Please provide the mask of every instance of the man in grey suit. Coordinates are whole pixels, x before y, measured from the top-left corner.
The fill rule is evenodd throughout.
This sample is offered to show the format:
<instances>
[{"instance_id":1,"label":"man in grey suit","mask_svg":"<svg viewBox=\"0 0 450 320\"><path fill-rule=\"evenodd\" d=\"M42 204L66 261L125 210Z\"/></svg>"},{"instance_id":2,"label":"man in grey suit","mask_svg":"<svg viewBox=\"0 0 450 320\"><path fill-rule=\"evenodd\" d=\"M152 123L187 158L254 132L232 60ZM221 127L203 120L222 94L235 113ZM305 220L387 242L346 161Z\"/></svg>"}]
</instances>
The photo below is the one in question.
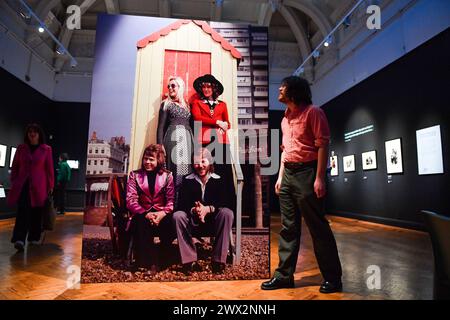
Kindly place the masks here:
<instances>
[{"instance_id":1,"label":"man in grey suit","mask_svg":"<svg viewBox=\"0 0 450 320\"><path fill-rule=\"evenodd\" d=\"M211 268L214 273L223 273L225 269L226 259L230 241L230 235L234 217L234 213L230 208L230 201L229 196L233 190L223 190L223 182L221 177L214 173L213 159L210 152L206 148L202 148L194 154L193 163L194 173L184 177L180 190L178 205L173 215L176 229L180 253L184 272L188 274L194 271L199 271L199 267L197 263L197 252L192 237L196 234L207 234L215 238L212 255L212 263Z\"/></svg>"}]
</instances>

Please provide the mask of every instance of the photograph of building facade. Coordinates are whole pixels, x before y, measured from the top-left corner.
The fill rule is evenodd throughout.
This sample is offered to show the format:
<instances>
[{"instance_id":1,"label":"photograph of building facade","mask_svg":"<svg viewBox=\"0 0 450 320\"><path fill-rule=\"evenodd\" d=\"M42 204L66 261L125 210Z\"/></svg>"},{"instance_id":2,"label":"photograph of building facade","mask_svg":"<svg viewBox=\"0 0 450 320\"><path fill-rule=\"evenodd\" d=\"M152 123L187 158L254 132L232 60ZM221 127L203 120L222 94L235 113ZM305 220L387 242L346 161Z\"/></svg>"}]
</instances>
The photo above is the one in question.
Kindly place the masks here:
<instances>
[{"instance_id":1,"label":"photograph of building facade","mask_svg":"<svg viewBox=\"0 0 450 320\"><path fill-rule=\"evenodd\" d=\"M91 136L88 143L87 170L87 175L105 174L112 173L127 173L128 160L129 146L125 145L125 137L112 137L109 142L97 138L96 132L94 131Z\"/></svg>"},{"instance_id":2,"label":"photograph of building facade","mask_svg":"<svg viewBox=\"0 0 450 320\"><path fill-rule=\"evenodd\" d=\"M85 200L85 212L89 213L84 215L84 223L88 225L102 225L107 226L112 225L112 221L108 221L108 217L110 197L109 191L112 177L127 173L129 160L129 145L126 144L124 136L116 137L111 137L109 142L98 138L96 131L93 131L88 143L86 173L86 179L85 190L88 192Z\"/></svg>"},{"instance_id":3,"label":"photograph of building facade","mask_svg":"<svg viewBox=\"0 0 450 320\"><path fill-rule=\"evenodd\" d=\"M211 22L211 26L240 52L243 58L238 67L238 128L245 131L251 130L259 137L259 141L267 141L268 117L269 108L268 83L268 28L249 25L220 22ZM242 166L246 182L244 186L249 192L244 192L244 199L243 203L248 205L243 207L244 217L247 217L247 226L252 227L262 228L268 225L264 218L265 213L269 213L269 177L260 175L260 164L261 156L267 155L267 150L261 150L261 145L248 144L239 146L241 159L246 159ZM246 195L252 195L247 200ZM256 200L252 201L254 195Z\"/></svg>"},{"instance_id":4,"label":"photograph of building facade","mask_svg":"<svg viewBox=\"0 0 450 320\"><path fill-rule=\"evenodd\" d=\"M239 129L264 129L268 128L268 37L267 28L241 24L236 24L220 22L210 22L212 27L241 53L243 58L238 67L238 105L239 115L238 117Z\"/></svg>"}]
</instances>

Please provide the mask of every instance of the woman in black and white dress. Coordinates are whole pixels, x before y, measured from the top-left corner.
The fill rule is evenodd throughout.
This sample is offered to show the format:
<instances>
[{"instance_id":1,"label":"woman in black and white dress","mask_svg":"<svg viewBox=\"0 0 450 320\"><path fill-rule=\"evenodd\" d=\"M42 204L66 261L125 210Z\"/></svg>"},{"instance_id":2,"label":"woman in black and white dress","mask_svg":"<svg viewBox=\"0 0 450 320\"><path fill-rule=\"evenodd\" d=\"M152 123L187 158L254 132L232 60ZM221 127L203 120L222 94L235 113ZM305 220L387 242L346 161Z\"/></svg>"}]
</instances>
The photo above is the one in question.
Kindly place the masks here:
<instances>
[{"instance_id":1,"label":"woman in black and white dress","mask_svg":"<svg viewBox=\"0 0 450 320\"><path fill-rule=\"evenodd\" d=\"M185 86L184 81L179 77L173 76L168 78L168 96L161 104L159 115L157 134L157 143L163 145L166 151L167 161L167 169L171 171L174 177L175 191L175 204L177 204L178 194L178 190L181 184L183 176L192 173L191 160L191 156L193 149L193 135L191 127L191 112L189 107L184 98L184 92Z\"/></svg>"}]
</instances>

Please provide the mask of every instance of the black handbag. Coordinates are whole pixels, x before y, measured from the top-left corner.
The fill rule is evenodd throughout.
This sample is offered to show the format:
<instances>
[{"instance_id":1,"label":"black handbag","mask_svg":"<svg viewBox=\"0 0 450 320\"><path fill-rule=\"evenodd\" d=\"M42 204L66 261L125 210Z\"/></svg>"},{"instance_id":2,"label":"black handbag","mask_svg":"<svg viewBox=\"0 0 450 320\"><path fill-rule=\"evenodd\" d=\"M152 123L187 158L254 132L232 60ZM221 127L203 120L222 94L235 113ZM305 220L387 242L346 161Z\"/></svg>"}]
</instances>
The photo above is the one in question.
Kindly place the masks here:
<instances>
[{"instance_id":1,"label":"black handbag","mask_svg":"<svg viewBox=\"0 0 450 320\"><path fill-rule=\"evenodd\" d=\"M54 207L53 199L53 195L49 195L49 196L45 202L42 218L42 229L45 230L52 231L54 228L56 217L56 211Z\"/></svg>"}]
</instances>

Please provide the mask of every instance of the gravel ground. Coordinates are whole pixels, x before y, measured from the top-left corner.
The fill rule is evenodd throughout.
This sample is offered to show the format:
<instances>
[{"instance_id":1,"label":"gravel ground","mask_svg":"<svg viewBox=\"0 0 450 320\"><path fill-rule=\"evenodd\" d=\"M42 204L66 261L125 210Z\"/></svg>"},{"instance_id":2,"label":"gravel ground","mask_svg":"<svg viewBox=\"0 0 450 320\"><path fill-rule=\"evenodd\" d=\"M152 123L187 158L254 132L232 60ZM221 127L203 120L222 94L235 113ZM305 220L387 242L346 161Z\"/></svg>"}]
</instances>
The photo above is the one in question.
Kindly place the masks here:
<instances>
[{"instance_id":1,"label":"gravel ground","mask_svg":"<svg viewBox=\"0 0 450 320\"><path fill-rule=\"evenodd\" d=\"M198 262L202 269L187 276L180 271L182 267L179 260L178 246L174 243L167 254L166 262L168 267L157 272L144 269L137 269L128 262L112 254L112 246L107 233L99 229L89 229L84 228L84 232L81 271L81 283L88 283L167 281L188 281L261 279L269 277L269 260L268 256L269 242L269 235L242 235L241 260L240 265L227 264L224 274L215 275L210 271L210 257L212 248L208 241L197 243Z\"/></svg>"}]
</instances>

